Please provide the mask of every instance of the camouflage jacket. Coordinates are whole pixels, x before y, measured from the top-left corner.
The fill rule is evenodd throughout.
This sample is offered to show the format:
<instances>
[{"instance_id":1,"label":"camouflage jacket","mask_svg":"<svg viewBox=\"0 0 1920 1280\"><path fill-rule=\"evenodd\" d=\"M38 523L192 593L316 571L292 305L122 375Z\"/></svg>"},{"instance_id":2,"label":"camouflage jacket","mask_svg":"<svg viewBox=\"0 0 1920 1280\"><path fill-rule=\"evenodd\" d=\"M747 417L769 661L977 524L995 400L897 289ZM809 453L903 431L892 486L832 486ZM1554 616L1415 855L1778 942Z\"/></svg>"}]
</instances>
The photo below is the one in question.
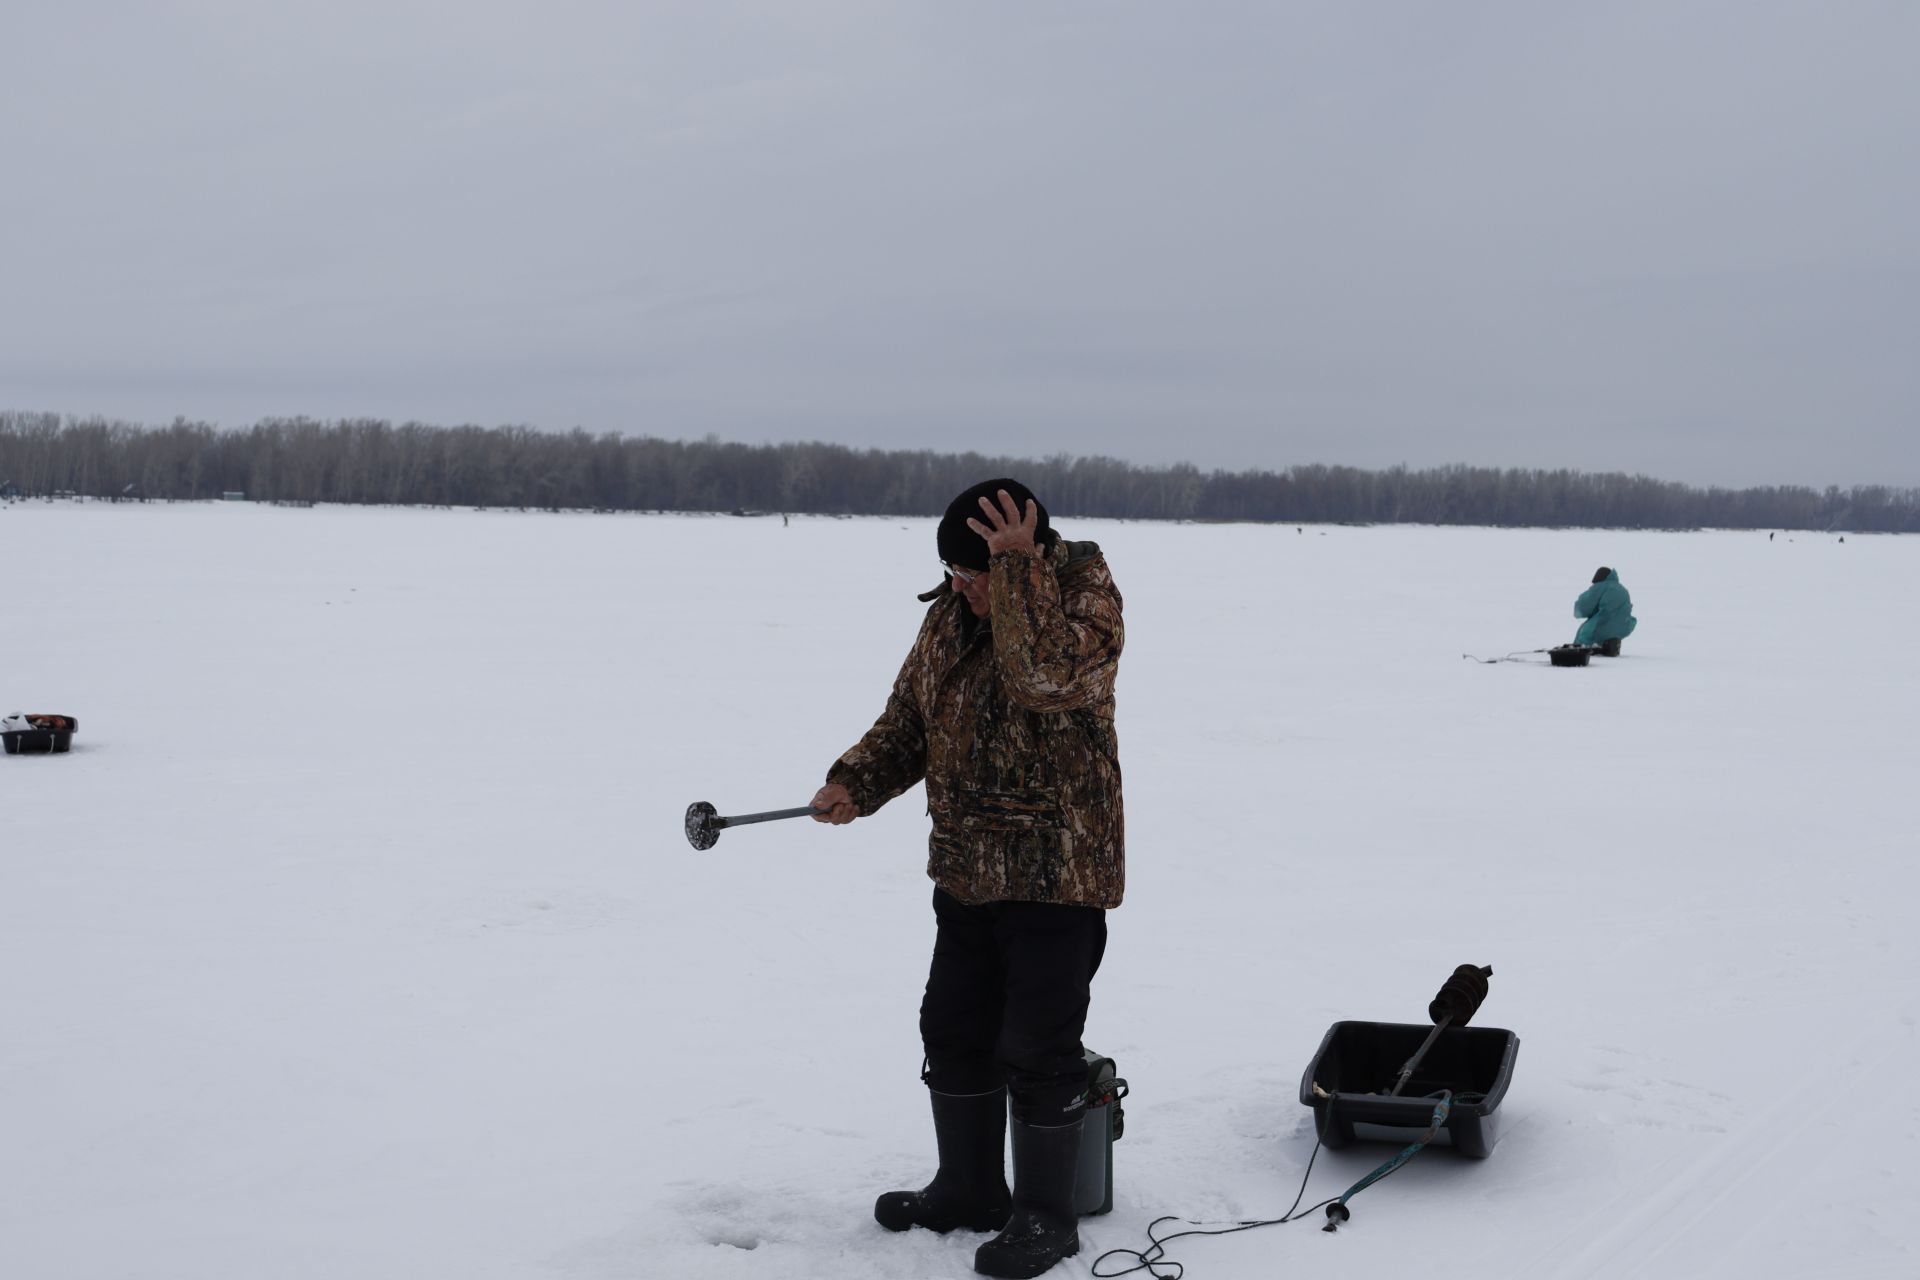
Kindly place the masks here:
<instances>
[{"instance_id":1,"label":"camouflage jacket","mask_svg":"<svg viewBox=\"0 0 1920 1280\"><path fill-rule=\"evenodd\" d=\"M924 778L932 823L928 872L937 885L965 904L1018 900L1107 907L1120 905L1124 888L1124 840L1113 687L1123 641L1122 600L1096 544L1059 541L1047 553L1001 552L991 560L990 618L976 620L964 598L945 584L928 594L931 604L882 714L865 736L830 768L826 781L842 784L867 815Z\"/></svg>"}]
</instances>

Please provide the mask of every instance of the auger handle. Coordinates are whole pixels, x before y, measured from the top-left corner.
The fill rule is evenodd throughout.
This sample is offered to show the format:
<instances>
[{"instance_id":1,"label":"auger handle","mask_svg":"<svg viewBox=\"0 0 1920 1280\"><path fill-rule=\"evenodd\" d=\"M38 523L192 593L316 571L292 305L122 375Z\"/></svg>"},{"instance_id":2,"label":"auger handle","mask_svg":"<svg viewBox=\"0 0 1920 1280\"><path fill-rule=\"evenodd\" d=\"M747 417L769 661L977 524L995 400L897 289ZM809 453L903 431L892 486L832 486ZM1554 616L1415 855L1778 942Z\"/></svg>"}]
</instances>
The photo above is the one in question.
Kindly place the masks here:
<instances>
[{"instance_id":1,"label":"auger handle","mask_svg":"<svg viewBox=\"0 0 1920 1280\"><path fill-rule=\"evenodd\" d=\"M792 808L738 816L716 816L713 820L715 826L724 828L812 815L826 811L809 806Z\"/></svg>"}]
</instances>

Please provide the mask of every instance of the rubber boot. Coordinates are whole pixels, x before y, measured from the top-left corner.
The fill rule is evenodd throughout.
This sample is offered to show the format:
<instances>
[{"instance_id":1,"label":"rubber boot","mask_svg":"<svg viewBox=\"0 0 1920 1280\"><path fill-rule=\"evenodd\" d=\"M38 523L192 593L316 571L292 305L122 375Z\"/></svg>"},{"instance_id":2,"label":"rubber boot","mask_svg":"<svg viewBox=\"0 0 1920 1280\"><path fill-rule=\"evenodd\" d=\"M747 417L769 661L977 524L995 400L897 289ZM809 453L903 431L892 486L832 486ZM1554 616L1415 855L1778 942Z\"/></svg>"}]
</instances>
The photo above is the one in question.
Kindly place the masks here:
<instances>
[{"instance_id":1,"label":"rubber boot","mask_svg":"<svg viewBox=\"0 0 1920 1280\"><path fill-rule=\"evenodd\" d=\"M1015 1120L1013 1124L1014 1211L1003 1232L978 1248L974 1267L979 1273L1008 1280L1024 1280L1038 1276L1079 1250L1075 1193L1082 1124L1045 1127L1030 1126Z\"/></svg>"},{"instance_id":2,"label":"rubber boot","mask_svg":"<svg viewBox=\"0 0 1920 1280\"><path fill-rule=\"evenodd\" d=\"M962 1228L981 1232L997 1230L1005 1224L1011 1211L1011 1198L1005 1176L1006 1090L999 1088L985 1093L954 1096L929 1089L940 1166L931 1183L919 1191L894 1191L882 1194L875 1203L874 1219L891 1231L903 1231L916 1226L943 1233Z\"/></svg>"}]
</instances>

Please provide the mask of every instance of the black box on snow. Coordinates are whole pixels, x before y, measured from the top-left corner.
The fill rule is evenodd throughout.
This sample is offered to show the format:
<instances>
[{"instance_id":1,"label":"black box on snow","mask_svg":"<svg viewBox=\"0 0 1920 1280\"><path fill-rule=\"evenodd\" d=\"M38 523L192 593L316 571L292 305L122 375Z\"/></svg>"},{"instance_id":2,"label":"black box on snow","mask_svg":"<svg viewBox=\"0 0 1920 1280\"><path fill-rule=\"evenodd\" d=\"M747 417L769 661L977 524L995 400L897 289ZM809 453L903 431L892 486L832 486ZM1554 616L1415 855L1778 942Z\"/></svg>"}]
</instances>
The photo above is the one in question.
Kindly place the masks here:
<instances>
[{"instance_id":1,"label":"black box on snow","mask_svg":"<svg viewBox=\"0 0 1920 1280\"><path fill-rule=\"evenodd\" d=\"M1454 1094L1448 1118L1431 1145L1451 1145L1466 1155L1484 1159L1497 1142L1499 1123L1496 1112L1509 1086L1520 1040L1513 1032L1499 1028L1449 1027L1442 1031L1398 1096L1386 1096L1400 1070L1433 1030L1433 1025L1346 1021L1333 1024L1301 1079L1299 1101L1315 1110L1318 1135L1327 1148L1341 1148L1359 1140L1411 1144L1430 1126L1437 1091L1449 1090Z\"/></svg>"},{"instance_id":2,"label":"black box on snow","mask_svg":"<svg viewBox=\"0 0 1920 1280\"><path fill-rule=\"evenodd\" d=\"M25 718L32 727L0 732L0 742L7 754L40 754L65 753L69 751L73 732L77 729L77 718L70 716L39 714L29 714Z\"/></svg>"}]
</instances>

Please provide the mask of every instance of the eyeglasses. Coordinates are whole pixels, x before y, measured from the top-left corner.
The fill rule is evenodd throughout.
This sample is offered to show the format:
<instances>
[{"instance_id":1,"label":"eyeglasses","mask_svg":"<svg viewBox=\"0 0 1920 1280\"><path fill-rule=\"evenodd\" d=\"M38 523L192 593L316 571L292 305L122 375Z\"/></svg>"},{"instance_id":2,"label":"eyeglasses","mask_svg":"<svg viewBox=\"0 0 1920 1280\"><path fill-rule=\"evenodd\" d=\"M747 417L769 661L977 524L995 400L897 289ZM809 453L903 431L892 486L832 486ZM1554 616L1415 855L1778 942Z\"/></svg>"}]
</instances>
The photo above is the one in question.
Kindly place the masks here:
<instances>
[{"instance_id":1,"label":"eyeglasses","mask_svg":"<svg viewBox=\"0 0 1920 1280\"><path fill-rule=\"evenodd\" d=\"M962 569L954 565L942 561L942 566L945 571L957 580L962 587L970 586L975 579L985 576L985 571L970 571Z\"/></svg>"}]
</instances>

